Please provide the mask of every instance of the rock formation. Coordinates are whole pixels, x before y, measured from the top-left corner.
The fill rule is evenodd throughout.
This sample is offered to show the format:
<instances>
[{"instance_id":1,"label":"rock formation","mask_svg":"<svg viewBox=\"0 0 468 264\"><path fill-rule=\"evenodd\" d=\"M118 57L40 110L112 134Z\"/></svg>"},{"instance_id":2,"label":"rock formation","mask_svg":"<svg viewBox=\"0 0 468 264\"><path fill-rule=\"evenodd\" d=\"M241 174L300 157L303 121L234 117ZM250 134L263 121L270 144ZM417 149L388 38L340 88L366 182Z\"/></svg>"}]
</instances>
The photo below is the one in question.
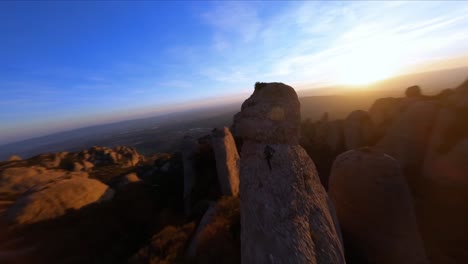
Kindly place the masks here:
<instances>
[{"instance_id":1,"label":"rock formation","mask_svg":"<svg viewBox=\"0 0 468 264\"><path fill-rule=\"evenodd\" d=\"M344 120L343 125L344 135L345 149L348 150L358 148L358 147L369 146L373 143L374 137L375 137L374 126L369 115L366 111L356 110L349 114L347 118Z\"/></svg>"},{"instance_id":2,"label":"rock formation","mask_svg":"<svg viewBox=\"0 0 468 264\"><path fill-rule=\"evenodd\" d=\"M419 86L415 85L414 86L408 87L405 92L405 95L408 97L420 97L422 96L421 89Z\"/></svg>"},{"instance_id":3,"label":"rock formation","mask_svg":"<svg viewBox=\"0 0 468 264\"><path fill-rule=\"evenodd\" d=\"M320 182L313 162L302 147L298 145L300 114L297 95L292 87L279 83L257 83L253 95L243 103L241 112L235 115L233 127L234 133L243 139L240 174L241 248L242 263L344 263L344 260L339 228L333 216L333 209Z\"/></svg>"},{"instance_id":4,"label":"rock formation","mask_svg":"<svg viewBox=\"0 0 468 264\"><path fill-rule=\"evenodd\" d=\"M65 177L78 177L87 178L88 174L84 172L70 172L62 170L48 170L42 167L36 166L29 167L13 167L7 168L0 172L0 194L7 195L10 197L16 197L22 194L35 186L57 180L57 179Z\"/></svg>"},{"instance_id":5,"label":"rock formation","mask_svg":"<svg viewBox=\"0 0 468 264\"><path fill-rule=\"evenodd\" d=\"M12 222L18 224L28 224L53 218L64 215L68 209L79 209L92 203L111 199L114 191L107 186L98 181L82 177L71 177L69 178L63 178L33 187L15 202L7 211L7 219Z\"/></svg>"},{"instance_id":6,"label":"rock formation","mask_svg":"<svg viewBox=\"0 0 468 264\"><path fill-rule=\"evenodd\" d=\"M8 160L9 161L17 161L22 160L22 158L16 155L12 155Z\"/></svg>"},{"instance_id":7,"label":"rock formation","mask_svg":"<svg viewBox=\"0 0 468 264\"><path fill-rule=\"evenodd\" d=\"M336 156L344 151L343 120L337 120L329 121L326 112L320 121L314 122L307 120L301 124L301 146L304 147L308 154L316 164L321 183L327 190L328 182L328 178L331 166Z\"/></svg>"},{"instance_id":8,"label":"rock formation","mask_svg":"<svg viewBox=\"0 0 468 264\"><path fill-rule=\"evenodd\" d=\"M329 185L329 195L335 207L342 230L347 252L347 261L353 263L427 263L427 258L423 247L423 243L419 233L411 193L397 161L391 157L379 151L367 147L355 150L351 150L338 156L333 165Z\"/></svg>"},{"instance_id":9,"label":"rock formation","mask_svg":"<svg viewBox=\"0 0 468 264\"><path fill-rule=\"evenodd\" d=\"M282 144L283 143L294 144L298 144L299 140L300 116L300 104L297 95L292 87L287 86L281 83L256 83L254 94L250 97L242 104L240 112L234 116L233 133L236 137L258 142Z\"/></svg>"},{"instance_id":10,"label":"rock formation","mask_svg":"<svg viewBox=\"0 0 468 264\"><path fill-rule=\"evenodd\" d=\"M195 182L195 166L194 157L199 147L197 140L189 136L185 136L182 143L182 154L184 177L184 190L183 197L185 206L186 214L190 211L191 202L190 198Z\"/></svg>"},{"instance_id":11,"label":"rock formation","mask_svg":"<svg viewBox=\"0 0 468 264\"><path fill-rule=\"evenodd\" d=\"M240 160L234 139L228 128L226 127L220 129L214 129L212 133L211 141L216 161L217 174L222 194L229 196L237 196L239 191L239 170Z\"/></svg>"},{"instance_id":12,"label":"rock formation","mask_svg":"<svg viewBox=\"0 0 468 264\"><path fill-rule=\"evenodd\" d=\"M468 93L463 90L468 88L467 82L450 93L439 95L442 107L438 113L433 128L431 138L426 151L423 170L423 188L418 201L421 227L432 263L462 263L467 259L466 246L468 242L466 235L468 231L466 224L468 220L468 206L466 202L468 198L468 125L466 121L468 117Z\"/></svg>"},{"instance_id":13,"label":"rock formation","mask_svg":"<svg viewBox=\"0 0 468 264\"><path fill-rule=\"evenodd\" d=\"M434 120L438 110L438 105L432 101L415 101L404 106L393 120L384 137L378 143L376 147L393 157L401 164L403 171L413 192L417 192L417 186L420 179L420 173L422 166L427 145L429 141Z\"/></svg>"},{"instance_id":14,"label":"rock formation","mask_svg":"<svg viewBox=\"0 0 468 264\"><path fill-rule=\"evenodd\" d=\"M200 243L202 243L201 238L204 234L205 233L210 232L207 228L207 227L213 220L214 219L217 212L217 208L216 203L212 202L201 219L195 232L195 234L189 245L187 249L187 256L188 258L192 258L196 257L197 251L197 250L200 246Z\"/></svg>"},{"instance_id":15,"label":"rock formation","mask_svg":"<svg viewBox=\"0 0 468 264\"><path fill-rule=\"evenodd\" d=\"M381 98L376 100L372 105L369 110L369 114L371 119L374 124L376 131L376 136L378 137L383 136L388 128L397 112L398 112L401 105L401 98L396 98L389 97L385 98Z\"/></svg>"}]
</instances>

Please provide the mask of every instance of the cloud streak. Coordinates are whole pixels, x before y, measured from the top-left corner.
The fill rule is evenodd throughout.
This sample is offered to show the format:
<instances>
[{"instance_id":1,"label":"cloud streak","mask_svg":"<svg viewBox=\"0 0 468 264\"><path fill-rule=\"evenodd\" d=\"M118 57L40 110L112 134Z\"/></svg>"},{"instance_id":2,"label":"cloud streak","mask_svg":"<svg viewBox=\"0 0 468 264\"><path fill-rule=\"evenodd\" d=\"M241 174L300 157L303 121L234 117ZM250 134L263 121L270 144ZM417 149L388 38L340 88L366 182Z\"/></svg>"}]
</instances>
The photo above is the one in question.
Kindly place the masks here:
<instances>
[{"instance_id":1,"label":"cloud streak","mask_svg":"<svg viewBox=\"0 0 468 264\"><path fill-rule=\"evenodd\" d=\"M435 3L429 2L411 3L401 2L397 3L389 2L355 2L335 3L309 2L293 3L281 6L281 11L265 17L259 18L261 6L245 2L239 3L217 3L212 10L203 14L202 19L209 22L213 29L213 50L226 52L232 56L215 65L207 65L200 73L214 81L243 84L256 78L263 78L267 80L303 81L326 83L339 82L343 71L350 71L353 67L349 61L354 60L359 61L360 57L375 57L366 63L382 63L394 68L395 73L436 57L451 56L468 52L468 48L463 45L468 39L468 25L467 6L466 2ZM241 61L232 59L243 57ZM237 12L244 14L236 17Z\"/></svg>"}]
</instances>

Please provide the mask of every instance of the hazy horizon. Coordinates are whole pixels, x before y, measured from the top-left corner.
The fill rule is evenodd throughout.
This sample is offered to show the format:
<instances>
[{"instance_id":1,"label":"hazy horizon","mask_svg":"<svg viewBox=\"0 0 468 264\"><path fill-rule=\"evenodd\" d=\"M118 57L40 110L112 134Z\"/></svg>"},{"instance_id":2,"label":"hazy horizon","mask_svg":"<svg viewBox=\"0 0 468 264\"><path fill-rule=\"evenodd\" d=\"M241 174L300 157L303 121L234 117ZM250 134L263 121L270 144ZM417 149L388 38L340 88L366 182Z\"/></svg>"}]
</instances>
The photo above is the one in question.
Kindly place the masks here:
<instances>
[{"instance_id":1,"label":"hazy horizon","mask_svg":"<svg viewBox=\"0 0 468 264\"><path fill-rule=\"evenodd\" d=\"M468 66L468 46L464 45L468 39L468 2L424 2L137 2L0 2L0 32L4 41L0 45L0 53L3 63L0 68L0 144L75 128L215 105L242 100L251 93L255 81L280 81L301 89L340 85L363 85L400 75Z\"/></svg>"}]
</instances>

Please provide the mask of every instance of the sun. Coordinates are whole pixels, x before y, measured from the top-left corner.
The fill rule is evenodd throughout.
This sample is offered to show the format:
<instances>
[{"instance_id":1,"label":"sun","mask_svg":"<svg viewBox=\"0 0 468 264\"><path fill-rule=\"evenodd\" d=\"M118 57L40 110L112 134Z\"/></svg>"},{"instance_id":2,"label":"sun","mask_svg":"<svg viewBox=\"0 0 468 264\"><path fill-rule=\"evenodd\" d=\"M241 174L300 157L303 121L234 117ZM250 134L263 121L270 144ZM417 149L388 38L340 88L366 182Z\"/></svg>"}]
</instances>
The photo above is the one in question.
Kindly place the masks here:
<instances>
[{"instance_id":1,"label":"sun","mask_svg":"<svg viewBox=\"0 0 468 264\"><path fill-rule=\"evenodd\" d=\"M400 66L398 47L393 41L386 39L375 39L371 40L361 41L349 47L348 51L339 58L337 68L338 82L347 85L364 85L388 78L396 74Z\"/></svg>"}]
</instances>

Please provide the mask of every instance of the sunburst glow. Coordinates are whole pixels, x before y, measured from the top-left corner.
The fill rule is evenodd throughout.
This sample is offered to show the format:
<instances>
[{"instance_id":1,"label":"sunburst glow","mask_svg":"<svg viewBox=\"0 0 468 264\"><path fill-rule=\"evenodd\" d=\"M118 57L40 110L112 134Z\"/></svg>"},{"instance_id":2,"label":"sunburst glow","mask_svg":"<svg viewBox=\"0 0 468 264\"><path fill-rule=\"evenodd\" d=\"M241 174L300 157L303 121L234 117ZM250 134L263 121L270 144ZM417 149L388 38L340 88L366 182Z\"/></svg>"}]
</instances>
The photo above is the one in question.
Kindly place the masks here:
<instances>
[{"instance_id":1,"label":"sunburst glow","mask_svg":"<svg viewBox=\"0 0 468 264\"><path fill-rule=\"evenodd\" d=\"M379 38L360 41L350 46L348 52L339 58L337 72L339 82L343 84L354 85L362 85L385 79L390 77L397 73L400 67L400 58L403 51L399 43L392 38L387 37L385 38Z\"/></svg>"}]
</instances>

